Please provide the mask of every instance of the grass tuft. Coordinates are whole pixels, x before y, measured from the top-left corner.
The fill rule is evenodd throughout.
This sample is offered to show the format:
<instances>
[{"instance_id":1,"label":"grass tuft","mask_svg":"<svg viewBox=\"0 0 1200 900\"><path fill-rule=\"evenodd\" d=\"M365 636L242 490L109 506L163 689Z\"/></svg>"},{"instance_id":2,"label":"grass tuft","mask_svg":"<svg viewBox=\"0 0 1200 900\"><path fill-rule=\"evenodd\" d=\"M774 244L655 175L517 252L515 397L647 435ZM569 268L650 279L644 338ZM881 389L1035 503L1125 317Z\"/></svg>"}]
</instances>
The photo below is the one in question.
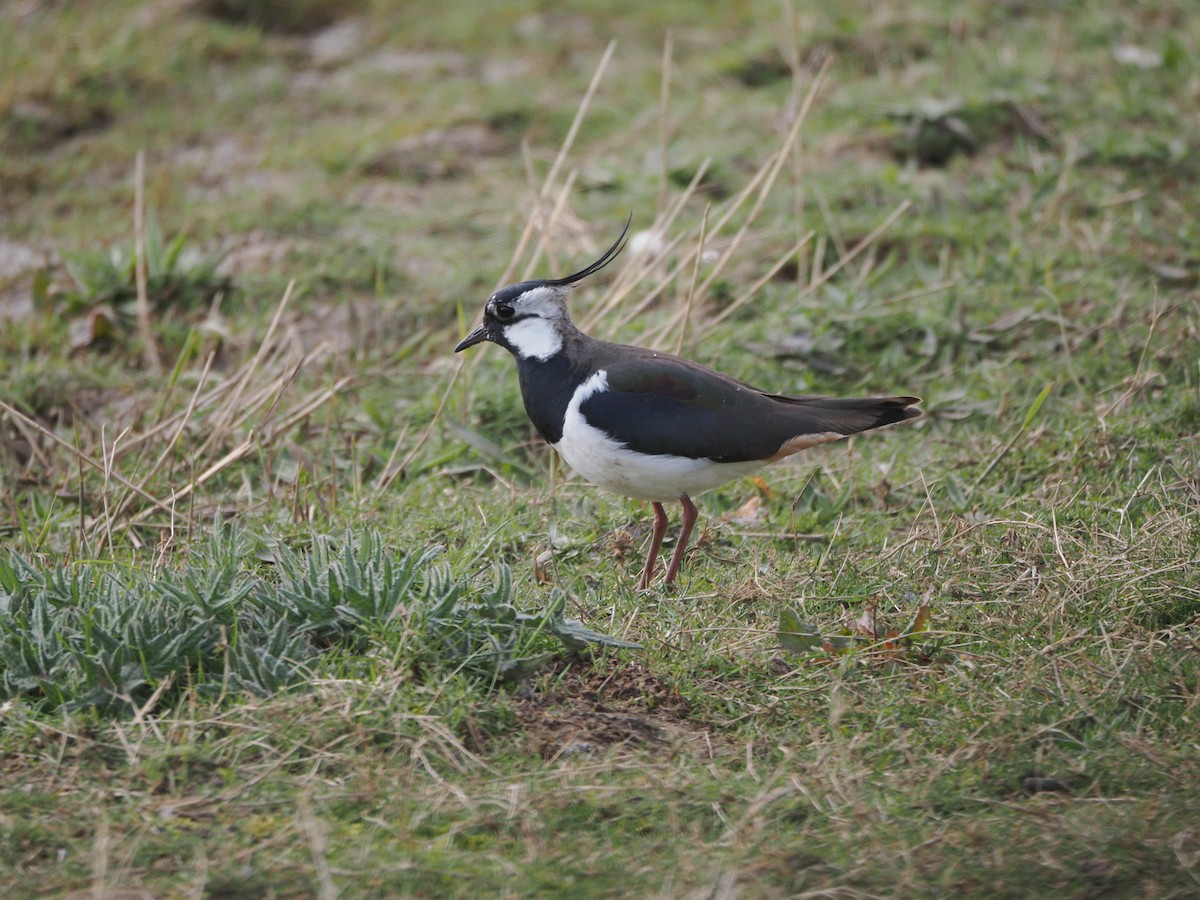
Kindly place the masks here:
<instances>
[{"instance_id":1,"label":"grass tuft","mask_svg":"<svg viewBox=\"0 0 1200 900\"><path fill-rule=\"evenodd\" d=\"M183 568L116 567L85 563L41 569L13 552L0 565L0 701L18 701L43 711L93 709L108 714L143 716L158 703L171 705L190 692L208 698L247 694L263 697L307 683L317 676L322 654L370 656L405 670L420 681L460 673L491 687L519 684L550 658L556 635L575 648L610 640L563 619L561 596L540 612L520 612L514 603L511 576L501 567L490 590L481 591L434 563L438 549L396 556L375 532L348 533L337 540L316 534L302 553L277 544L266 554L253 552L248 536L220 526L210 540L194 544ZM276 564L273 571L261 563L265 554Z\"/></svg>"}]
</instances>

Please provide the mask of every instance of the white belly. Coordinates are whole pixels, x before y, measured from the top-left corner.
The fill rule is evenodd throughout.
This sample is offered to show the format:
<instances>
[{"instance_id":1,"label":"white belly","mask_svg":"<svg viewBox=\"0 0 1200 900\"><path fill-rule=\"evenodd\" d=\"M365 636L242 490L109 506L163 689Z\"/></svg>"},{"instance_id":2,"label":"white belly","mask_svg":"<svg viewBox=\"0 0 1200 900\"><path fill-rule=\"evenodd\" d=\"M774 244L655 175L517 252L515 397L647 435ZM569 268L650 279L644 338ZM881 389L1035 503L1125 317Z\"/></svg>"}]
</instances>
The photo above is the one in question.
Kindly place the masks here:
<instances>
[{"instance_id":1,"label":"white belly","mask_svg":"<svg viewBox=\"0 0 1200 900\"><path fill-rule=\"evenodd\" d=\"M640 499L664 502L677 500L682 494L697 495L735 478L752 473L763 467L765 461L717 463L708 460L666 455L639 455L588 423L580 411L581 404L595 392L606 387L606 374L602 369L577 388L567 409L561 441L553 445L570 467L594 484L613 492Z\"/></svg>"}]
</instances>

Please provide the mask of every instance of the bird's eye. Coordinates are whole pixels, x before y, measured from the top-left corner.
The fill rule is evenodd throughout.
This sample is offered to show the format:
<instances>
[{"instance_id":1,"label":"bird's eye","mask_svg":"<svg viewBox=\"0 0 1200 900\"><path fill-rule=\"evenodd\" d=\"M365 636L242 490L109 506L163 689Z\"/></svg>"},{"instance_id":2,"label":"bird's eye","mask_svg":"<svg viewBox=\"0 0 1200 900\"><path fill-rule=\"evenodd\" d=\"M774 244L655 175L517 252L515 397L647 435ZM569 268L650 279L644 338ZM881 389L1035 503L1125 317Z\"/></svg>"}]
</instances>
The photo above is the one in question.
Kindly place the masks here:
<instances>
[{"instance_id":1,"label":"bird's eye","mask_svg":"<svg viewBox=\"0 0 1200 900\"><path fill-rule=\"evenodd\" d=\"M514 308L508 304L500 304L495 307L495 314L498 319L503 320L507 320L512 319L515 314Z\"/></svg>"}]
</instances>

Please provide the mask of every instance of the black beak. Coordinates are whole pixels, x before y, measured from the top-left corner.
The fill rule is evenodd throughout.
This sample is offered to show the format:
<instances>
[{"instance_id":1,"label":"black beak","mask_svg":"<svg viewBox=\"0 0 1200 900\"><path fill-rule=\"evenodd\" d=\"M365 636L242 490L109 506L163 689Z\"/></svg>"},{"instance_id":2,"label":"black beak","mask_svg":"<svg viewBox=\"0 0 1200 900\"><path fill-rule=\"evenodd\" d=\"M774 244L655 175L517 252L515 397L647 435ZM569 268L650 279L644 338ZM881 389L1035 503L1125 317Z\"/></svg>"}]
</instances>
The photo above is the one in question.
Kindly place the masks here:
<instances>
[{"instance_id":1,"label":"black beak","mask_svg":"<svg viewBox=\"0 0 1200 900\"><path fill-rule=\"evenodd\" d=\"M492 334L486 323L482 324L457 344L453 351L456 353L482 342L492 340Z\"/></svg>"}]
</instances>

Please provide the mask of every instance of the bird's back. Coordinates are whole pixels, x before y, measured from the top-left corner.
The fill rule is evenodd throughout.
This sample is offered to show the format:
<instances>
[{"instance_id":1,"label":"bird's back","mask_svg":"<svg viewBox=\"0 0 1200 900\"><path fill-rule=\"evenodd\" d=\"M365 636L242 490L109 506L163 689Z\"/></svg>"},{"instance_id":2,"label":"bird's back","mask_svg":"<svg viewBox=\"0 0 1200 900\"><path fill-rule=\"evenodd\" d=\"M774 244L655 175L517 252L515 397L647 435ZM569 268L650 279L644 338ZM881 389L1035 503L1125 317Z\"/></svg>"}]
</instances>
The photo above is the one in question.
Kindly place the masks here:
<instances>
[{"instance_id":1,"label":"bird's back","mask_svg":"<svg viewBox=\"0 0 1200 900\"><path fill-rule=\"evenodd\" d=\"M812 445L921 416L913 397L854 398L843 399L820 396L791 396L771 394L699 364L663 352L591 341L589 371L606 371L606 390L593 392L579 409L589 423L609 433L625 435L625 443L640 452L710 459L721 463L780 458Z\"/></svg>"}]
</instances>

